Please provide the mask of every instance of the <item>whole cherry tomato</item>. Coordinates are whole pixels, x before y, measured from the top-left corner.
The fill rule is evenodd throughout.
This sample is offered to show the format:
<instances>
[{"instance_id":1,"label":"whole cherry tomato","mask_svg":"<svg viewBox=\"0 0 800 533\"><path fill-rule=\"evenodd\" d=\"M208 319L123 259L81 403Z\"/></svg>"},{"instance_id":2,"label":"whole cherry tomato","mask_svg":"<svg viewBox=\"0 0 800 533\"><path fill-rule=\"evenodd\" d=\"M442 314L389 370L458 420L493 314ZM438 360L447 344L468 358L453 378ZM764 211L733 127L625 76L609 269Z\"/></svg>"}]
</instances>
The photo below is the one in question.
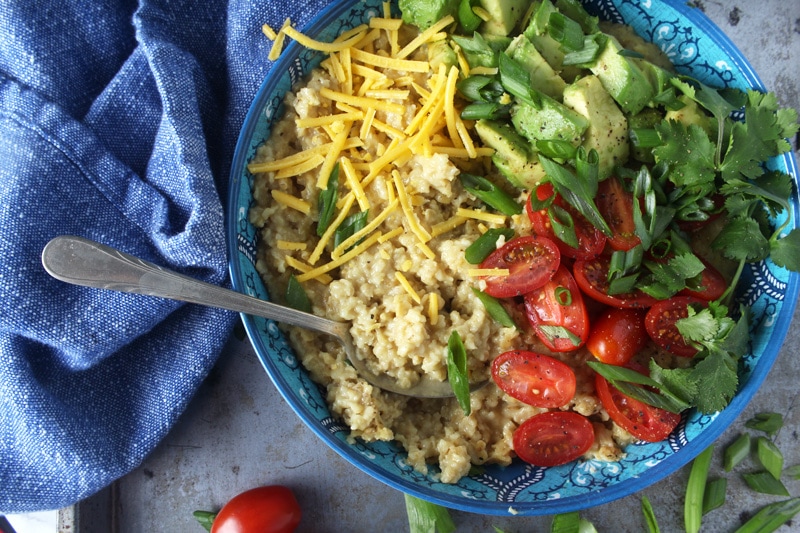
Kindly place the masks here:
<instances>
[{"instance_id":1,"label":"whole cherry tomato","mask_svg":"<svg viewBox=\"0 0 800 533\"><path fill-rule=\"evenodd\" d=\"M609 308L604 312L593 322L586 346L589 352L596 358L604 363L616 365L625 365L635 355L644 348L648 340L648 335L645 325L645 311L637 309L615 308Z\"/></svg>"},{"instance_id":2,"label":"whole cherry tomato","mask_svg":"<svg viewBox=\"0 0 800 533\"><path fill-rule=\"evenodd\" d=\"M246 491L232 498L214 517L210 533L293 533L301 521L301 509L292 491L284 486L272 485L260 487Z\"/></svg>"}]
</instances>

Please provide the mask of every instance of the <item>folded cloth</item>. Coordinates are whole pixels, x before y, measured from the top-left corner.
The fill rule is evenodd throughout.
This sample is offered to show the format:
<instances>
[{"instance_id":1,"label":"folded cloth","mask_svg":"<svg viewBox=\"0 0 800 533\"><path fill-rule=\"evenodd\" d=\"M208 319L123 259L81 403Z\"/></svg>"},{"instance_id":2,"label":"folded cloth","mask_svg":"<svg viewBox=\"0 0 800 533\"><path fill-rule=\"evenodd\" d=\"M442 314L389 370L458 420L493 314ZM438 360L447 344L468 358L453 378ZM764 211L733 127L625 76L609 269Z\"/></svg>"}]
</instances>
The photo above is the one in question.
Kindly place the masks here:
<instances>
[{"instance_id":1,"label":"folded cloth","mask_svg":"<svg viewBox=\"0 0 800 533\"><path fill-rule=\"evenodd\" d=\"M21 512L60 508L85 498L135 468L169 431L216 360L235 322L234 313L156 298L72 286L48 277L40 263L41 248L52 238L63 233L84 236L211 283L229 285L223 213L230 162L240 126L251 101L271 64L266 57L272 45L261 32L262 23L278 28L288 16L299 28L324 7L329 0L142 0L138 3L124 0L5 0L0 6L0 314L0 512Z\"/></svg>"}]
</instances>

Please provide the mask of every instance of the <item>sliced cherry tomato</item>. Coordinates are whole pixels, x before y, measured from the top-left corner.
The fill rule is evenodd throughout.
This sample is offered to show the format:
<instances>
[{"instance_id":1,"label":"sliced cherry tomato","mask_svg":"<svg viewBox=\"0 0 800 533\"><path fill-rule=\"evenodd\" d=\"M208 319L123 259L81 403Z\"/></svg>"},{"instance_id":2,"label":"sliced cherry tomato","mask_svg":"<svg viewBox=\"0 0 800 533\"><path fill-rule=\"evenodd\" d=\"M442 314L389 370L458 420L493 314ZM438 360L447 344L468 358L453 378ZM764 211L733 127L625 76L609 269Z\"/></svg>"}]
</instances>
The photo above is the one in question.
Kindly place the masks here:
<instances>
[{"instance_id":1,"label":"sliced cherry tomato","mask_svg":"<svg viewBox=\"0 0 800 533\"><path fill-rule=\"evenodd\" d=\"M552 357L543 354L522 350L514 350L498 355L493 362L491 370L493 379L500 389L511 396L527 404L544 408L557 408L565 405L573 399L576 389L576 377L573 370L566 364Z\"/></svg>"},{"instance_id":2,"label":"sliced cherry tomato","mask_svg":"<svg viewBox=\"0 0 800 533\"><path fill-rule=\"evenodd\" d=\"M629 250L640 244L641 240L635 233L635 225L633 217L633 206L634 198L632 194L625 189L621 181L612 176L599 183L595 201L598 209L612 231L613 236L607 239L612 249L625 251Z\"/></svg>"},{"instance_id":3,"label":"sliced cherry tomato","mask_svg":"<svg viewBox=\"0 0 800 533\"><path fill-rule=\"evenodd\" d=\"M698 350L686 342L676 326L676 321L688 317L688 305L699 304L703 307L707 305L706 301L688 296L676 296L669 299L660 301L653 305L647 312L645 319L645 327L649 336L657 345L673 354L684 357L693 357Z\"/></svg>"},{"instance_id":4,"label":"sliced cherry tomato","mask_svg":"<svg viewBox=\"0 0 800 533\"><path fill-rule=\"evenodd\" d=\"M594 430L590 421L585 417L573 411L550 411L533 416L521 424L513 434L513 444L515 453L524 461L537 466L549 467L568 463L580 457L591 447L594 441Z\"/></svg>"},{"instance_id":5,"label":"sliced cherry tomato","mask_svg":"<svg viewBox=\"0 0 800 533\"><path fill-rule=\"evenodd\" d=\"M708 301L716 300L722 296L727 288L727 281L721 273L708 262L704 261L705 268L702 273L700 283L700 289L694 289L686 288L679 293L682 295L691 296Z\"/></svg>"},{"instance_id":6,"label":"sliced cherry tomato","mask_svg":"<svg viewBox=\"0 0 800 533\"><path fill-rule=\"evenodd\" d=\"M510 270L508 275L492 275L483 277L486 283L485 292L492 296L500 298L518 296L542 287L551 278L558 268L560 263L560 252L553 241L544 237L536 236L526 236L513 239L489 255L479 266L483 269L490 269L497 268Z\"/></svg>"},{"instance_id":7,"label":"sliced cherry tomato","mask_svg":"<svg viewBox=\"0 0 800 533\"><path fill-rule=\"evenodd\" d=\"M658 442L667 438L680 421L680 415L644 403L627 396L611 385L600 374L595 375L595 387L602 404L611 419L618 425L640 440L651 442Z\"/></svg>"},{"instance_id":8,"label":"sliced cherry tomato","mask_svg":"<svg viewBox=\"0 0 800 533\"><path fill-rule=\"evenodd\" d=\"M645 311L640 309L620 308L609 308L593 322L590 334L586 344L588 351L596 358L604 363L616 365L624 365L646 345L649 339L645 325Z\"/></svg>"},{"instance_id":9,"label":"sliced cherry tomato","mask_svg":"<svg viewBox=\"0 0 800 533\"><path fill-rule=\"evenodd\" d=\"M565 210L572 218L579 247L576 248L559 239L554 232L547 209L533 210L530 195L526 203L526 211L531 222L535 233L549 238L555 242L563 256L579 259L590 259L600 254L605 247L606 237L599 229L595 227L579 212L569 204L559 195L553 191L552 184L543 184L530 194L536 194L541 202L554 195L553 204Z\"/></svg>"},{"instance_id":10,"label":"sliced cherry tomato","mask_svg":"<svg viewBox=\"0 0 800 533\"><path fill-rule=\"evenodd\" d=\"M574 350L584 344L589 334L589 322L587 310L580 290L572 275L566 267L561 266L552 278L541 288L525 294L524 299L528 321L539 338L551 351L561 352ZM558 331L548 331L548 327L563 328L573 335L574 339Z\"/></svg>"},{"instance_id":11,"label":"sliced cherry tomato","mask_svg":"<svg viewBox=\"0 0 800 533\"><path fill-rule=\"evenodd\" d=\"M234 497L222 508L213 520L211 533L289 533L294 532L301 520L301 509L292 491L287 487L276 485L260 487L246 491Z\"/></svg>"},{"instance_id":12,"label":"sliced cherry tomato","mask_svg":"<svg viewBox=\"0 0 800 533\"><path fill-rule=\"evenodd\" d=\"M612 295L608 294L609 286L608 278L609 260L608 256L599 256L593 259L576 261L573 267L573 274L576 281L583 292L592 299L611 306L623 308L646 308L656 303L656 299L638 290L632 292Z\"/></svg>"}]
</instances>

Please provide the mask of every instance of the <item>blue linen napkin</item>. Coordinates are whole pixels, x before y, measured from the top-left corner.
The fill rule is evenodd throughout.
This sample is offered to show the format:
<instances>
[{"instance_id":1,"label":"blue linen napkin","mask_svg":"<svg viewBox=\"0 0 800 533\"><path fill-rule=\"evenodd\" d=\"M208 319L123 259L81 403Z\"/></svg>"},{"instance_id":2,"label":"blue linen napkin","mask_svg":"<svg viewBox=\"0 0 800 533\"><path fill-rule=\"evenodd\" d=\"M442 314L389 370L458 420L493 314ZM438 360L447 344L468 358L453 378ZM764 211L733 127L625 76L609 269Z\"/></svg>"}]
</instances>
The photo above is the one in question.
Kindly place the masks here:
<instances>
[{"instance_id":1,"label":"blue linen napkin","mask_svg":"<svg viewBox=\"0 0 800 533\"><path fill-rule=\"evenodd\" d=\"M236 318L233 313L173 301L72 286L48 277L40 263L41 250L50 239L63 233L85 236L211 283L228 285L223 209L231 156L246 111L271 64L266 58L271 45L260 30L264 22L278 29L287 16L300 28L326 5L328 0L142 0L138 2L119 0L6 0L0 4L0 397L0 514L60 508L89 496L136 467L169 431L215 362Z\"/></svg>"}]
</instances>

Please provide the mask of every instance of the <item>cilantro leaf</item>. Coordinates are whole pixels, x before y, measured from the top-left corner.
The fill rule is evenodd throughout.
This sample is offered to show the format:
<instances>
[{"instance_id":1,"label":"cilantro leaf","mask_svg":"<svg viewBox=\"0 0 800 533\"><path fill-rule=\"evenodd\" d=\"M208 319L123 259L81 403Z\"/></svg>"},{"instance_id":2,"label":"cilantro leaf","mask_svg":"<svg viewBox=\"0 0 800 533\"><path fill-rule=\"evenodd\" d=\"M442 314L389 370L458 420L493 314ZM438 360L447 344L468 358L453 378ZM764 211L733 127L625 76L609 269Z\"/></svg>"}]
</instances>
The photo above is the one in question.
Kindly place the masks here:
<instances>
[{"instance_id":1,"label":"cilantro leaf","mask_svg":"<svg viewBox=\"0 0 800 533\"><path fill-rule=\"evenodd\" d=\"M800 229L795 228L784 237L770 241L770 256L773 262L777 265L796 272L800 270Z\"/></svg>"},{"instance_id":2,"label":"cilantro leaf","mask_svg":"<svg viewBox=\"0 0 800 533\"><path fill-rule=\"evenodd\" d=\"M714 161L715 146L709 139L705 131L699 126L693 124L687 127L678 121L670 120L665 120L655 126L664 144L652 150L657 162L664 162L668 164L670 169L669 179L678 187L685 187L691 189L699 187L708 193L716 175L716 169Z\"/></svg>"},{"instance_id":3,"label":"cilantro leaf","mask_svg":"<svg viewBox=\"0 0 800 533\"><path fill-rule=\"evenodd\" d=\"M764 259L768 256L770 249L769 241L764 236L757 221L751 218L747 219L738 218L729 222L721 231L712 243L712 247L722 251L725 256L732 260L752 262Z\"/></svg>"},{"instance_id":4,"label":"cilantro leaf","mask_svg":"<svg viewBox=\"0 0 800 533\"><path fill-rule=\"evenodd\" d=\"M703 393L696 396L696 403L698 410L704 413L712 413L724 409L736 393L738 386L738 378L735 361L725 352L720 349L710 353L693 367L693 377L698 389Z\"/></svg>"}]
</instances>

